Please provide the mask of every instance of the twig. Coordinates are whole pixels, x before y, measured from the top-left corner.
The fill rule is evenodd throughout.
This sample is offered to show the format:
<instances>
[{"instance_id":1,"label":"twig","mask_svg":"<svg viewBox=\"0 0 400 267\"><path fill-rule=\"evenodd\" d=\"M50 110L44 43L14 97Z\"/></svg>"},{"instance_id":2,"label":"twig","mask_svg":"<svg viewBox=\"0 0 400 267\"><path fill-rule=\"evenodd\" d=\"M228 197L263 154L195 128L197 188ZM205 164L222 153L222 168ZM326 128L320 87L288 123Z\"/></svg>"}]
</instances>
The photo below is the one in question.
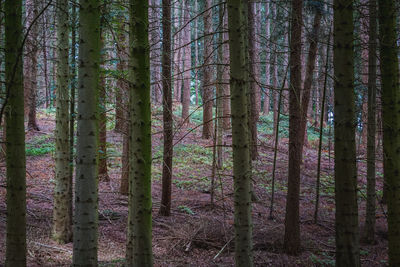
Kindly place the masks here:
<instances>
[{"instance_id":1,"label":"twig","mask_svg":"<svg viewBox=\"0 0 400 267\"><path fill-rule=\"evenodd\" d=\"M41 246L43 247L52 249L61 251L65 252L69 252L67 253L72 254L72 251L71 251L61 248L48 245L33 241L32 243L34 243L36 245Z\"/></svg>"},{"instance_id":2,"label":"twig","mask_svg":"<svg viewBox=\"0 0 400 267\"><path fill-rule=\"evenodd\" d=\"M221 249L214 257L213 260L215 260L224 250L227 246L233 239L233 236Z\"/></svg>"}]
</instances>

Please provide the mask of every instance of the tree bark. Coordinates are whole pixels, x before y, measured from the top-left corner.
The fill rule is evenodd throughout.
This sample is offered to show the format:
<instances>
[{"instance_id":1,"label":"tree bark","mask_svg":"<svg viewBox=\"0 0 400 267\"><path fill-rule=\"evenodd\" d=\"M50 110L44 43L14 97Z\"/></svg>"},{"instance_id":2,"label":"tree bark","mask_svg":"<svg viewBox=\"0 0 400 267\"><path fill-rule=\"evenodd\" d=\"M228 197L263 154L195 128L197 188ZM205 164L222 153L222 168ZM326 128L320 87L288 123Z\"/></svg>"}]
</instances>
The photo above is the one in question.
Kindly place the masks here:
<instances>
[{"instance_id":1,"label":"tree bark","mask_svg":"<svg viewBox=\"0 0 400 267\"><path fill-rule=\"evenodd\" d=\"M213 87L212 83L213 75L213 69L211 65L213 63L213 59L212 55L213 51L213 45L211 33L212 33L212 12L210 8L211 6L211 0L205 0L205 9L203 17L204 23L204 45L203 80L203 123L202 138L208 139L212 136L213 130Z\"/></svg>"},{"instance_id":2,"label":"tree bark","mask_svg":"<svg viewBox=\"0 0 400 267\"><path fill-rule=\"evenodd\" d=\"M334 88L334 133L335 140L334 144L335 158L335 195L336 207L335 218L336 240L336 266L360 266L359 247L358 212L357 199L357 174L356 157L355 128L356 124L355 119L354 74L354 39L353 34L354 30L353 19L353 0L334 0L334 59L333 59L335 79Z\"/></svg>"},{"instance_id":3,"label":"tree bark","mask_svg":"<svg viewBox=\"0 0 400 267\"><path fill-rule=\"evenodd\" d=\"M22 70L22 45L23 35L21 22L22 20L22 1L14 0L5 0L5 70L6 92L8 96L8 101L5 112L6 124L6 174L7 184L6 201L7 205L6 232L6 252L5 267L22 267L26 266L26 175L24 115L24 94Z\"/></svg>"},{"instance_id":4,"label":"tree bark","mask_svg":"<svg viewBox=\"0 0 400 267\"><path fill-rule=\"evenodd\" d=\"M399 94L399 70L397 38L396 21L397 15L394 0L378 0L379 20L379 36L381 80L382 88L383 134L384 168L385 182L387 191L388 217L388 232L389 254L389 266L400 266L400 174L399 170L400 162L399 146L400 142L400 125L399 118L400 106L398 102L400 98Z\"/></svg>"},{"instance_id":5,"label":"tree bark","mask_svg":"<svg viewBox=\"0 0 400 267\"><path fill-rule=\"evenodd\" d=\"M309 38L310 45L309 46L309 52L307 60L307 66L303 88L303 91L301 95L301 119L299 129L299 136L301 144L300 143L301 148L300 157L302 157L303 146L308 143L304 140L307 139L307 123L308 111L310 103L310 99L314 72L316 61L317 51L319 39L319 31L321 22L322 14L320 7L316 7L314 20L313 24L313 28L311 34Z\"/></svg>"},{"instance_id":6,"label":"tree bark","mask_svg":"<svg viewBox=\"0 0 400 267\"><path fill-rule=\"evenodd\" d=\"M229 38L230 54L230 78L231 100L233 162L234 190L234 206L235 252L235 266L253 266L252 243L251 193L251 174L249 144L248 121L247 98L247 80L246 67L245 34L242 26L247 18L244 14L243 9L248 7L241 1L236 1L231 0L227 1L228 9Z\"/></svg>"},{"instance_id":7,"label":"tree bark","mask_svg":"<svg viewBox=\"0 0 400 267\"><path fill-rule=\"evenodd\" d=\"M24 72L25 74L24 85L26 93L26 101L28 117L28 129L38 131L39 129L36 120L36 105L37 83L37 72L38 36L38 27L37 22L34 21L38 14L38 0L29 0L25 2L26 18L26 27L30 27L31 23L32 26L28 34L25 45L25 53L26 55L24 63Z\"/></svg>"},{"instance_id":8,"label":"tree bark","mask_svg":"<svg viewBox=\"0 0 400 267\"><path fill-rule=\"evenodd\" d=\"M369 14L369 33L368 56L368 113L367 136L367 197L366 212L364 232L364 241L371 244L375 243L375 232L376 210L376 180L375 159L376 147L375 149L376 131L376 81L377 61L376 57L377 49L377 5L376 0L369 0L368 6Z\"/></svg>"},{"instance_id":9,"label":"tree bark","mask_svg":"<svg viewBox=\"0 0 400 267\"><path fill-rule=\"evenodd\" d=\"M229 36L227 31L228 27L228 16L227 12L224 12L223 23L225 31L223 34L223 42L222 48L224 52L223 55L223 62L224 66L222 72L222 84L223 96L222 100L223 110L223 129L228 130L231 126L231 117L230 94L230 87L229 83L230 79L230 69L229 62L230 64L229 53Z\"/></svg>"},{"instance_id":10,"label":"tree bark","mask_svg":"<svg viewBox=\"0 0 400 267\"><path fill-rule=\"evenodd\" d=\"M81 0L79 11L79 53L78 104L77 127L77 143L75 195L74 226L73 233L74 237L73 250L73 266L97 266L98 218L98 124L99 113L98 104L99 71L100 61L100 0Z\"/></svg>"},{"instance_id":11,"label":"tree bark","mask_svg":"<svg viewBox=\"0 0 400 267\"><path fill-rule=\"evenodd\" d=\"M107 122L106 105L106 78L103 70L100 71L99 92L99 106L98 104L99 112L99 147L98 154L99 152L98 160L99 158L98 169L98 174L99 180L104 181L109 181L108 171L107 166L107 131L106 126ZM101 51L101 68L105 67L106 56L104 34L105 36L105 27L104 16L106 16L107 8L105 4L101 10L102 16L100 30L101 31L100 35Z\"/></svg>"},{"instance_id":12,"label":"tree bark","mask_svg":"<svg viewBox=\"0 0 400 267\"><path fill-rule=\"evenodd\" d=\"M258 153L257 144L258 146L257 121L258 123L260 108L260 88L258 84L259 80L260 72L259 65L256 61L258 57L259 52L257 48L257 44L259 41L257 34L256 16L257 16L256 12L255 3L248 2L248 35L249 39L248 43L249 57L249 66L250 84L249 89L250 101L249 103L250 107L249 124L251 136L251 156L252 160L257 159Z\"/></svg>"},{"instance_id":13,"label":"tree bark","mask_svg":"<svg viewBox=\"0 0 400 267\"><path fill-rule=\"evenodd\" d=\"M271 43L269 42L270 38L270 3L266 1L265 6L266 18L266 22L265 26L266 32L267 46L265 52L266 50L266 61L265 65L266 69L265 74L265 80L266 88L264 94L264 99L263 112L266 116L267 115L269 114L270 106L270 95L271 89L270 91L271 74L270 76L271 68L271 60L270 62L271 54Z\"/></svg>"},{"instance_id":14,"label":"tree bark","mask_svg":"<svg viewBox=\"0 0 400 267\"><path fill-rule=\"evenodd\" d=\"M184 80L183 78L182 107L182 119L186 122L190 121L189 115L190 101L191 79L191 45L190 38L191 34L190 21L190 5L189 0L185 0L183 4L184 8L183 13L184 11L183 20L183 25L185 25L183 31L183 43L184 47L182 48L183 52L183 57L184 61L183 68L183 72Z\"/></svg>"},{"instance_id":15,"label":"tree bark","mask_svg":"<svg viewBox=\"0 0 400 267\"><path fill-rule=\"evenodd\" d=\"M292 0L292 6L290 48L290 62L289 60L290 70L289 111L289 155L288 178L288 189L286 201L285 227L284 246L285 252L292 255L298 254L300 250L300 232L299 209L300 179L301 149L301 145L302 141L299 136L300 132L301 113L299 100L301 91L301 47L302 25L302 16L303 0Z\"/></svg>"},{"instance_id":16,"label":"tree bark","mask_svg":"<svg viewBox=\"0 0 400 267\"><path fill-rule=\"evenodd\" d=\"M124 23L120 23L118 30L118 37L117 54L118 60L117 64L117 68L119 76L116 83L116 90L115 94L116 98L115 123L115 130L119 132L124 132L124 120L126 119L124 113L126 108L124 104L126 98L127 86L125 74L126 69L126 57L127 53L126 48L126 40L125 27ZM122 21L125 17L121 14L120 18Z\"/></svg>"},{"instance_id":17,"label":"tree bark","mask_svg":"<svg viewBox=\"0 0 400 267\"><path fill-rule=\"evenodd\" d=\"M56 142L55 163L55 177L54 198L53 221L53 238L59 243L64 244L72 241L72 209L72 195L71 193L72 181L70 173L69 112L69 92L68 88L69 82L69 31L68 0L57 0L56 4L57 40L58 57L57 72L56 115L56 123L55 138Z\"/></svg>"},{"instance_id":18,"label":"tree bark","mask_svg":"<svg viewBox=\"0 0 400 267\"><path fill-rule=\"evenodd\" d=\"M151 163L152 159L151 150L151 111L150 96L151 92L150 83L150 53L148 23L148 0L130 0L130 66L129 70L130 90L130 114L131 126L129 135L130 139L130 166L128 220L128 227L126 253L127 265L141 267L153 266L152 243L152 207L151 184Z\"/></svg>"},{"instance_id":19,"label":"tree bark","mask_svg":"<svg viewBox=\"0 0 400 267\"><path fill-rule=\"evenodd\" d=\"M163 12L162 20L163 30L163 39L162 62L162 76L163 98L163 134L164 142L163 159L162 182L162 196L159 214L165 216L169 216L171 208L171 186L172 172L173 144L173 130L172 107L172 92L171 69L171 0L162 0Z\"/></svg>"}]
</instances>

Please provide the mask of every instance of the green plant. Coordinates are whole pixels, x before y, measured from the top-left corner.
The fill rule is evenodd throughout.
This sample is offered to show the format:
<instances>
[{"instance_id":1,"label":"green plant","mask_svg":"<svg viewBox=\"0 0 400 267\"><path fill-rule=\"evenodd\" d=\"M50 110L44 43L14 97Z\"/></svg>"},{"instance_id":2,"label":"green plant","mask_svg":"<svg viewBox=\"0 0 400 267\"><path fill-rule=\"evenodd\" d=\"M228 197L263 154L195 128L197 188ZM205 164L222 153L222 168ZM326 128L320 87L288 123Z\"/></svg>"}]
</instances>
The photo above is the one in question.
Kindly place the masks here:
<instances>
[{"instance_id":1,"label":"green plant","mask_svg":"<svg viewBox=\"0 0 400 267\"><path fill-rule=\"evenodd\" d=\"M191 215L195 215L195 212L190 209L189 207L182 205L177 207L179 208L178 209L183 212Z\"/></svg>"}]
</instances>

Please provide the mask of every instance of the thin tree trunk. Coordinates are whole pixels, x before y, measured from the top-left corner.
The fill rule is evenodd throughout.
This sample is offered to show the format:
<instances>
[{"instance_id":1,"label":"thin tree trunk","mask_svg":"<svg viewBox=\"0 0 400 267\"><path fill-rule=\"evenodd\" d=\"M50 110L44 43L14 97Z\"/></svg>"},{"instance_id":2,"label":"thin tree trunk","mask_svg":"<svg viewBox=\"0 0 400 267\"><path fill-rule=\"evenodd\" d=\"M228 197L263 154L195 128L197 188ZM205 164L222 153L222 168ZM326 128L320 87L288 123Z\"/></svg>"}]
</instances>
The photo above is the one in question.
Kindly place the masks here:
<instances>
[{"instance_id":1,"label":"thin tree trunk","mask_svg":"<svg viewBox=\"0 0 400 267\"><path fill-rule=\"evenodd\" d=\"M265 65L266 69L265 74L265 80L266 88L264 94L264 99L263 112L266 116L267 115L269 114L270 106L270 93L274 91L270 90L271 75L270 77L271 65L271 60L270 62L271 55L270 50L271 52L271 43L269 42L270 38L270 4L271 3L267 2L265 3L266 21L265 27L266 31L266 39L268 40L266 48L266 61Z\"/></svg>"},{"instance_id":2,"label":"thin tree trunk","mask_svg":"<svg viewBox=\"0 0 400 267\"><path fill-rule=\"evenodd\" d=\"M43 22L42 31L43 35L42 36L42 44L43 64L43 69L45 88L45 105L46 109L49 108L50 104L50 96L49 89L50 91L49 84L48 76L47 47L47 34L46 36L47 30L47 20L45 15L43 13L42 18L42 24Z\"/></svg>"},{"instance_id":3,"label":"thin tree trunk","mask_svg":"<svg viewBox=\"0 0 400 267\"><path fill-rule=\"evenodd\" d=\"M77 31L76 33L77 25L77 5L73 3L71 9L71 21L73 26L71 28L71 66L70 71L71 69L70 95L69 132L70 164L70 178L69 176L70 181L73 181L75 160L74 149L75 139L74 141L75 133L75 120L76 116L75 103L76 97L77 75L77 64L76 57L77 53L76 49L77 39ZM73 185L70 188L70 193L71 199L73 195ZM73 208L71 208L70 213L71 220L73 220ZM70 202L72 203L72 198Z\"/></svg>"},{"instance_id":4,"label":"thin tree trunk","mask_svg":"<svg viewBox=\"0 0 400 267\"><path fill-rule=\"evenodd\" d=\"M38 0L28 0L25 5L26 7L26 27L28 27L32 24L30 31L26 40L25 49L26 47L26 55L24 67L24 73L27 74L24 81L24 85L26 92L27 96L28 114L28 129L32 130L39 131L39 128L36 121L36 105L37 83L37 62L38 46L37 42L38 36L38 29L37 22L34 21L38 14Z\"/></svg>"},{"instance_id":5,"label":"thin tree trunk","mask_svg":"<svg viewBox=\"0 0 400 267\"><path fill-rule=\"evenodd\" d=\"M205 10L203 15L204 25L204 49L203 84L203 123L202 138L208 139L212 136L213 130L213 126L212 122L213 118L213 85L212 87L213 70L212 66L210 66L213 62L212 58L213 49L213 45L211 33L212 33L212 13L210 8L211 6L211 0L205 0Z\"/></svg>"},{"instance_id":6,"label":"thin tree trunk","mask_svg":"<svg viewBox=\"0 0 400 267\"><path fill-rule=\"evenodd\" d=\"M250 99L250 109L249 124L251 136L251 156L252 160L257 159L258 153L257 145L258 143L257 124L259 117L260 107L259 109L260 101L260 88L258 84L259 80L259 65L256 61L258 57L259 52L257 48L257 42L259 42L257 37L256 24L256 10L255 3L249 2L248 5L248 35L249 65L250 85L249 89Z\"/></svg>"},{"instance_id":7,"label":"thin tree trunk","mask_svg":"<svg viewBox=\"0 0 400 267\"><path fill-rule=\"evenodd\" d=\"M223 34L223 40L224 44L222 46L223 52L224 50L223 57L223 62L224 66L222 72L222 84L223 96L222 100L223 108L223 126L224 130L228 130L231 126L231 117L230 94L230 88L229 84L230 78L230 69L229 65L230 61L229 56L229 38L227 30L228 28L228 16L227 12L224 12L223 23L225 31Z\"/></svg>"},{"instance_id":8,"label":"thin tree trunk","mask_svg":"<svg viewBox=\"0 0 400 267\"><path fill-rule=\"evenodd\" d=\"M163 134L164 142L163 159L162 182L162 196L159 213L164 216L169 216L171 208L171 189L172 169L173 147L173 130L172 107L172 95L171 72L171 0L162 0L163 14L162 18L163 32L162 68L163 105Z\"/></svg>"},{"instance_id":9,"label":"thin tree trunk","mask_svg":"<svg viewBox=\"0 0 400 267\"><path fill-rule=\"evenodd\" d=\"M195 47L194 66L197 67L198 65L198 30L199 32L198 25L198 19L197 17L194 21L195 23L194 30L195 34L194 38L195 42L194 47ZM194 83L195 89L195 103L197 107L199 105L198 86L198 71L199 71L196 67L195 72L195 85ZM196 14L198 11L198 0L194 0L194 7Z\"/></svg>"},{"instance_id":10,"label":"thin tree trunk","mask_svg":"<svg viewBox=\"0 0 400 267\"><path fill-rule=\"evenodd\" d=\"M191 33L190 24L190 5L189 0L185 0L183 3L184 9L183 21L183 25L186 25L183 30L183 45L186 45L182 48L184 56L184 62L183 75L184 77L183 81L182 104L182 118L185 122L189 122L190 118L189 117L190 99L191 81L191 54L190 31Z\"/></svg>"},{"instance_id":11,"label":"thin tree trunk","mask_svg":"<svg viewBox=\"0 0 400 267\"><path fill-rule=\"evenodd\" d=\"M305 141L305 138L307 138L307 122L309 103L311 92L314 71L315 67L317 52L319 37L319 32L322 15L322 11L316 6L313 28L309 40L310 42L307 61L307 66L303 88L303 91L301 95L301 119L299 129L299 136L300 140L301 152L300 157L302 157L302 153L304 144L308 145Z\"/></svg>"},{"instance_id":12,"label":"thin tree trunk","mask_svg":"<svg viewBox=\"0 0 400 267\"><path fill-rule=\"evenodd\" d=\"M124 122L125 118L124 116L125 110L124 103L126 98L124 96L127 90L127 85L125 80L124 73L126 69L126 37L124 23L120 23L118 30L118 37L117 56L118 58L117 69L120 76L117 80L116 85L116 90L115 94L116 98L115 123L115 130L119 132L124 132ZM120 16L121 20L125 17Z\"/></svg>"},{"instance_id":13,"label":"thin tree trunk","mask_svg":"<svg viewBox=\"0 0 400 267\"><path fill-rule=\"evenodd\" d=\"M328 37L328 42L326 48L325 72L323 84L323 88L322 99L320 119L319 130L319 139L318 154L317 169L316 190L316 194L314 214L314 223L317 224L318 220L319 207L320 189L320 184L321 164L321 160L322 146L323 138L324 118L325 104L327 87L328 69L329 65L330 37L330 33ZM320 74L322 74L322 71L320 71Z\"/></svg>"},{"instance_id":14,"label":"thin tree trunk","mask_svg":"<svg viewBox=\"0 0 400 267\"><path fill-rule=\"evenodd\" d=\"M98 170L98 174L99 180L104 181L109 181L108 171L107 166L107 131L106 126L107 122L106 105L107 104L106 97L106 78L103 70L100 72L99 91L99 106L98 104L99 112L99 143ZM104 39L105 31L105 23L102 18L100 28L101 32L100 34L101 52L101 66L103 69L106 60L105 43L105 37ZM104 5L101 12L103 17L107 15L107 7L108 6Z\"/></svg>"},{"instance_id":15,"label":"thin tree trunk","mask_svg":"<svg viewBox=\"0 0 400 267\"><path fill-rule=\"evenodd\" d=\"M286 253L294 255L300 252L300 232L299 209L300 179L301 149L301 145L302 141L299 136L300 132L301 113L299 100L301 91L301 47L302 25L302 16L303 0L292 0L292 6L290 48L290 79L289 102L289 155L288 178L288 190L286 200L285 229L284 244L284 249Z\"/></svg>"},{"instance_id":16,"label":"thin tree trunk","mask_svg":"<svg viewBox=\"0 0 400 267\"><path fill-rule=\"evenodd\" d=\"M376 57L377 47L377 5L376 0L369 0L368 6L369 12L369 34L368 57L368 110L367 153L367 196L366 213L364 233L364 240L368 243L373 244L375 240L376 203L376 187L375 189L376 182L375 159L376 147L375 149L376 131L376 81L377 61Z\"/></svg>"}]
</instances>

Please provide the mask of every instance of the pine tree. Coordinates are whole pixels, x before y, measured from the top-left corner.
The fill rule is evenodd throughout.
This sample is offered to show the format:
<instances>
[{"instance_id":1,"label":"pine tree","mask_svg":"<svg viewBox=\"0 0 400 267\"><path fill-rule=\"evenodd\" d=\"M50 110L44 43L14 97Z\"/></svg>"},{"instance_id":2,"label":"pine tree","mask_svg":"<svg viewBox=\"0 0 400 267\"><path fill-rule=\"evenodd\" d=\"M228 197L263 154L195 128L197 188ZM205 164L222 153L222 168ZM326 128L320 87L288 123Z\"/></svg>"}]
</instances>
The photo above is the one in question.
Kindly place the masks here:
<instances>
[{"instance_id":1,"label":"pine tree","mask_svg":"<svg viewBox=\"0 0 400 267\"><path fill-rule=\"evenodd\" d=\"M73 236L74 234L73 261L73 266L97 266L98 219L98 127L98 97L99 77L100 55L100 0L81 0L79 12L79 60L78 96L77 133L76 179L75 186L75 208Z\"/></svg>"},{"instance_id":2,"label":"pine tree","mask_svg":"<svg viewBox=\"0 0 400 267\"><path fill-rule=\"evenodd\" d=\"M302 16L303 0L292 0L292 8L290 48L290 59L289 63L290 67L289 114L289 155L288 178L288 189L286 201L285 227L284 248L285 252L289 254L297 254L300 249L300 233L299 210L300 178L301 149L300 130L299 126L301 121L300 111L300 103L299 103L301 87L301 48Z\"/></svg>"},{"instance_id":3,"label":"pine tree","mask_svg":"<svg viewBox=\"0 0 400 267\"><path fill-rule=\"evenodd\" d=\"M169 216L171 208L171 189L172 169L173 147L173 129L172 106L172 97L171 74L171 0L162 0L163 14L162 18L163 32L162 65L162 77L163 99L163 137L164 141L163 158L162 183L162 198L159 213L164 216Z\"/></svg>"},{"instance_id":4,"label":"pine tree","mask_svg":"<svg viewBox=\"0 0 400 267\"><path fill-rule=\"evenodd\" d=\"M204 59L203 74L203 80L202 84L203 90L203 125L202 138L208 139L212 136L213 132L213 89L212 82L213 72L212 74L213 69L211 65L213 60L213 39L211 34L212 32L212 19L211 0L204 0L205 8L203 17L204 27L204 50L203 55Z\"/></svg>"},{"instance_id":5,"label":"pine tree","mask_svg":"<svg viewBox=\"0 0 400 267\"><path fill-rule=\"evenodd\" d=\"M130 166L131 170L129 180L129 193L128 226L126 257L128 266L132 266L145 267L153 265L152 244L152 210L151 187L151 163L152 159L151 150L151 118L150 95L150 53L148 23L148 0L130 0L130 65L129 70L130 92L130 118L131 122L130 137Z\"/></svg>"},{"instance_id":6,"label":"pine tree","mask_svg":"<svg viewBox=\"0 0 400 267\"><path fill-rule=\"evenodd\" d=\"M243 8L247 8L242 1L230 0L227 2L228 8L229 41L230 61L230 73L231 77L230 82L231 96L232 136L233 158L234 193L235 213L234 211L235 247L235 262L236 266L253 266L252 245L252 229L251 206L251 173L249 143L247 99L247 75L246 71L245 46L244 34L242 26L248 18L243 16Z\"/></svg>"},{"instance_id":7,"label":"pine tree","mask_svg":"<svg viewBox=\"0 0 400 267\"><path fill-rule=\"evenodd\" d=\"M382 91L383 131L384 172L387 189L388 219L389 264L389 266L400 266L400 173L399 169L400 165L400 156L399 152L400 136L400 123L399 118L400 106L398 102L400 99L398 55L396 20L397 16L396 11L396 1L392 0L378 0L379 20L379 42L381 62L380 62Z\"/></svg>"},{"instance_id":8,"label":"pine tree","mask_svg":"<svg viewBox=\"0 0 400 267\"><path fill-rule=\"evenodd\" d=\"M71 193L72 181L70 174L69 119L69 92L68 88L69 80L69 72L68 51L69 39L68 0L58 0L56 5L57 35L57 52L58 56L57 73L56 113L56 123L55 138L56 142L55 165L55 178L54 199L53 222L53 238L60 243L67 243L72 241L72 197Z\"/></svg>"},{"instance_id":9,"label":"pine tree","mask_svg":"<svg viewBox=\"0 0 400 267\"><path fill-rule=\"evenodd\" d=\"M359 247L358 213L357 198L357 172L356 159L355 128L356 124L355 117L354 74L354 39L353 35L354 31L353 18L353 0L334 0L334 55L333 59L335 79L334 88L334 132L335 142L334 146L335 154L335 193L336 209L335 218L336 240L336 266L360 266Z\"/></svg>"},{"instance_id":10,"label":"pine tree","mask_svg":"<svg viewBox=\"0 0 400 267\"><path fill-rule=\"evenodd\" d=\"M22 20L22 0L5 0L5 67L6 89L8 99L5 116L6 120L6 157L7 197L6 195L7 209L6 238L6 254L5 267L18 267L26 266L26 200L25 143L24 116L24 93L22 71L22 43L23 35L21 22Z\"/></svg>"},{"instance_id":11,"label":"pine tree","mask_svg":"<svg viewBox=\"0 0 400 267\"><path fill-rule=\"evenodd\" d=\"M367 136L367 194L366 215L364 233L364 241L371 244L374 243L375 237L376 197L376 190L375 186L376 184L375 159L376 147L375 149L376 133L376 79L377 61L376 57L377 47L377 5L376 0L369 0L369 34L368 57L368 113Z\"/></svg>"}]
</instances>

